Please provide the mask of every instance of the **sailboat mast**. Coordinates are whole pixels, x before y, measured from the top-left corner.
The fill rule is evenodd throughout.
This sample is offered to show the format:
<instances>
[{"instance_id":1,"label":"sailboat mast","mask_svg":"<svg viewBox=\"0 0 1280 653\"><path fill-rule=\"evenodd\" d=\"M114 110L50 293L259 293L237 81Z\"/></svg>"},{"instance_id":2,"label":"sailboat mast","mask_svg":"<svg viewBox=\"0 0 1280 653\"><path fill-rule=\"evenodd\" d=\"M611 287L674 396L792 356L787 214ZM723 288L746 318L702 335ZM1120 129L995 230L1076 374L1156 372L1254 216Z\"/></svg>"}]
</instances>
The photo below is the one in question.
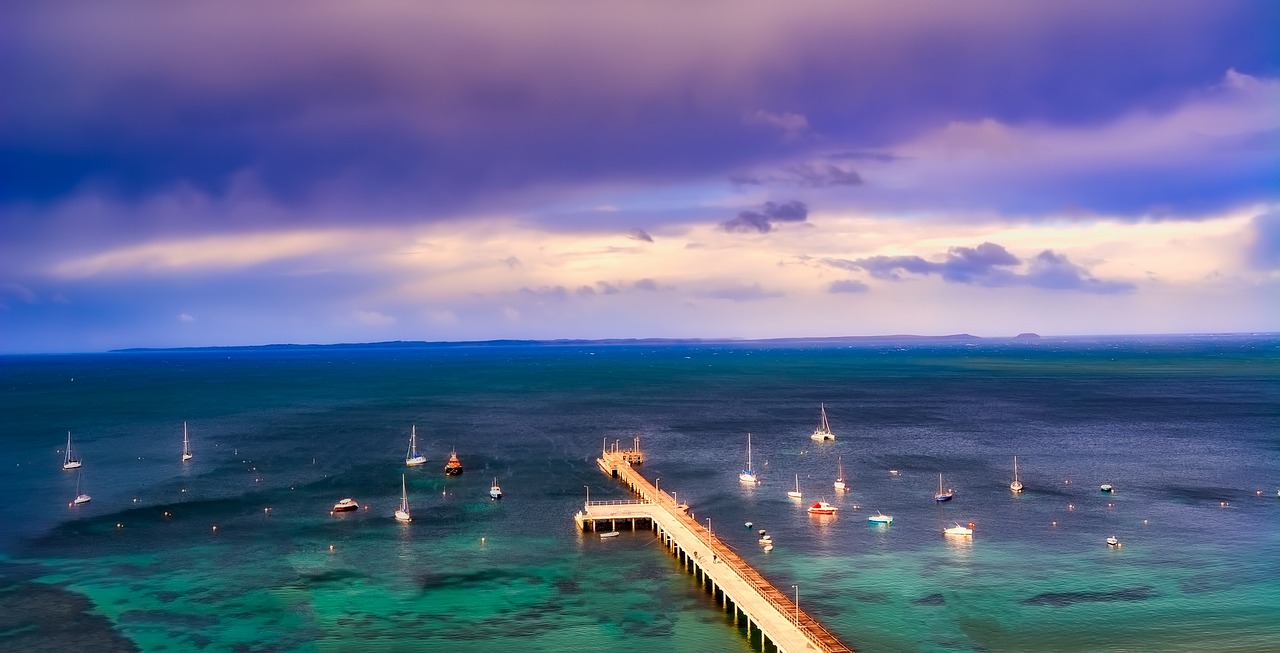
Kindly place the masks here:
<instances>
[{"instance_id":1,"label":"sailboat mast","mask_svg":"<svg viewBox=\"0 0 1280 653\"><path fill-rule=\"evenodd\" d=\"M751 435L752 434L748 433L748 460L747 471L753 471L752 463L751 442Z\"/></svg>"}]
</instances>

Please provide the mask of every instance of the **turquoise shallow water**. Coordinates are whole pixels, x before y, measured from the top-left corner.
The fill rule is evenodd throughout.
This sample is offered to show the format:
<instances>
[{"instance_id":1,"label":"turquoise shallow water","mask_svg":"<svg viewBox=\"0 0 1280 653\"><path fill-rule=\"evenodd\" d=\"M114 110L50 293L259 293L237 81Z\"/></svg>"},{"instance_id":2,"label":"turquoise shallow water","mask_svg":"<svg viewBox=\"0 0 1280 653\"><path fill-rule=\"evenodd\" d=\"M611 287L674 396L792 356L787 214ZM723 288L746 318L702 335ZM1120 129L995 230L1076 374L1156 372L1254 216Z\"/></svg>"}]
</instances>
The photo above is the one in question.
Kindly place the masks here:
<instances>
[{"instance_id":1,"label":"turquoise shallow water","mask_svg":"<svg viewBox=\"0 0 1280 653\"><path fill-rule=\"evenodd\" d=\"M590 644L625 651L744 651L748 643L645 531L604 541L576 533L571 518L589 484L593 499L625 496L592 463L602 441L641 436L649 454L644 473L685 501L783 590L799 585L801 605L862 651L1280 651L1280 338L1242 337L882 343L853 346L480 347L449 349L327 349L133 353L0 358L5 453L0 488L9 499L10 519L0 537L0 650L348 650L571 651ZM85 460L83 482L94 501L72 510L75 476L58 468L68 428ZM784 495L798 474L807 499L825 496L843 509L835 519L813 519ZM763 485L745 489L736 481L750 430ZM402 465L410 425L416 423L429 464L411 470ZM401 472L407 473L414 523L393 522ZM837 442L810 442L820 400L826 403ZM742 525L747 519L771 530L779 545L765 554ZM976 531L970 543L947 542L942 527L972 521ZM839 454L854 491L838 498L830 490ZM468 469L462 477L443 477L443 460L455 446ZM196 459L178 463L183 419L189 421ZM349 495L370 510L332 517L328 507ZM958 494L948 505L931 501L940 471ZM1015 453L1027 492L1015 497L1006 490ZM865 516L878 508L896 517L889 529L869 528ZM499 503L486 496L495 475L507 493ZM1102 543L1112 533L1125 543L1118 551ZM1098 493L1099 482L1116 484L1116 495Z\"/></svg>"}]
</instances>

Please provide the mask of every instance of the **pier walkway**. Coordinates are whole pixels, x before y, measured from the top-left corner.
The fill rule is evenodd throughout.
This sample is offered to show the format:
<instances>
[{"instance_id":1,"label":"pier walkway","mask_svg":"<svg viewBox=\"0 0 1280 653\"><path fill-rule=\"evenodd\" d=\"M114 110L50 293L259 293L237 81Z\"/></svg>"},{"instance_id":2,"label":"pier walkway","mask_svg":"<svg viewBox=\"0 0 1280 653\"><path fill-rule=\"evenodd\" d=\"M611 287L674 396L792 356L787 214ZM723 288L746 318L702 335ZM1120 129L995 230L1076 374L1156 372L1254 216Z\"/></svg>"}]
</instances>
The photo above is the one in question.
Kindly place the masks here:
<instances>
[{"instance_id":1,"label":"pier walkway","mask_svg":"<svg viewBox=\"0 0 1280 653\"><path fill-rule=\"evenodd\" d=\"M631 501L587 501L574 518L580 529L596 531L604 524L614 531L622 524L634 531L639 524L656 532L664 545L736 619L746 619L748 638L753 642L757 630L763 650L771 647L783 653L810 651L844 653L853 651L812 617L801 610L791 596L775 587L727 545L714 536L709 519L706 528L688 514L687 506L677 503L674 497L659 490L640 475L620 452L606 449L596 463L604 472L624 483L639 499Z\"/></svg>"}]
</instances>

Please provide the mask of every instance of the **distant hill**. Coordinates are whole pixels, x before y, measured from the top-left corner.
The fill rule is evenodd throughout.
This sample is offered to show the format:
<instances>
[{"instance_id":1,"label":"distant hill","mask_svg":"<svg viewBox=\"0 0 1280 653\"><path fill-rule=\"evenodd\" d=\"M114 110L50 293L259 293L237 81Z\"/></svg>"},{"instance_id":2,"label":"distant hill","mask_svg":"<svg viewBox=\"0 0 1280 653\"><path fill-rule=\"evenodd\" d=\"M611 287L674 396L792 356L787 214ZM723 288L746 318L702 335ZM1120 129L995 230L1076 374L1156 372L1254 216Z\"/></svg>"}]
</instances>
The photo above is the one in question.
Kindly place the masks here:
<instances>
[{"instance_id":1,"label":"distant hill","mask_svg":"<svg viewBox=\"0 0 1280 653\"><path fill-rule=\"evenodd\" d=\"M1038 334L1030 332L1025 332L1017 335L1014 339L1038 339L1042 337Z\"/></svg>"},{"instance_id":2,"label":"distant hill","mask_svg":"<svg viewBox=\"0 0 1280 653\"><path fill-rule=\"evenodd\" d=\"M956 334L936 336L901 334L877 336L847 336L800 338L747 339L683 339L661 338L626 339L491 340L483 341L390 341L366 343L304 344L277 344L229 346L155 348L133 348L110 350L116 353L174 351L280 350L303 349L401 349L424 348L502 347L608 346L643 345L702 345L713 344L736 345L755 344L768 345L841 344L907 342L958 342L981 341L980 337L969 334Z\"/></svg>"}]
</instances>

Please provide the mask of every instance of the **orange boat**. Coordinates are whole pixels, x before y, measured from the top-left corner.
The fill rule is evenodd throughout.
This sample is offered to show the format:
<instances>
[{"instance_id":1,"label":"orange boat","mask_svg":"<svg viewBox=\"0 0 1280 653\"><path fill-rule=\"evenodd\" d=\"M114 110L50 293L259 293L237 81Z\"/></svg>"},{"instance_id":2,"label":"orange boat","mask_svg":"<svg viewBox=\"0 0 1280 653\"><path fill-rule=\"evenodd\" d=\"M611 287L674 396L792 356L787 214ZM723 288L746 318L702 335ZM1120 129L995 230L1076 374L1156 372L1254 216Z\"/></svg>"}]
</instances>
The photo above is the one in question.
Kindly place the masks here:
<instances>
[{"instance_id":1,"label":"orange boat","mask_svg":"<svg viewBox=\"0 0 1280 653\"><path fill-rule=\"evenodd\" d=\"M464 471L455 449L451 454L445 466L444 470L446 475L459 475Z\"/></svg>"}]
</instances>

